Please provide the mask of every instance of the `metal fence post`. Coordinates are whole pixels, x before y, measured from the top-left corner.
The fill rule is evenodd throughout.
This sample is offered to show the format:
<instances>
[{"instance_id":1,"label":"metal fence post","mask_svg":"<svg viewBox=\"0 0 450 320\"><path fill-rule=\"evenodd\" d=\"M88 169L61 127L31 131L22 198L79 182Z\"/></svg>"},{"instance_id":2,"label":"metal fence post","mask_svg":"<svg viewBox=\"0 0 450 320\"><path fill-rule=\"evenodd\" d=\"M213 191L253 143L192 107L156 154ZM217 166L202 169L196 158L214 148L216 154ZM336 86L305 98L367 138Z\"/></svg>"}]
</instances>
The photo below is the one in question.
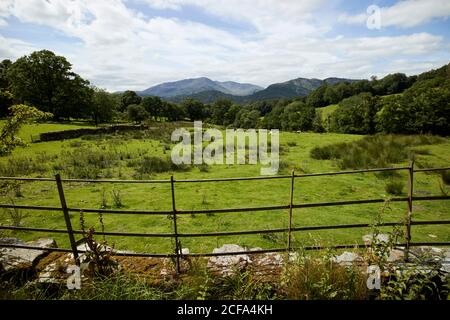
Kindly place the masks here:
<instances>
[{"instance_id":1,"label":"metal fence post","mask_svg":"<svg viewBox=\"0 0 450 320\"><path fill-rule=\"evenodd\" d=\"M292 224L293 206L293 202L294 186L295 172L296 171L292 170L291 183L290 192L290 196L289 215L289 220L288 239L288 248L287 248L289 252L291 251L291 247L292 229Z\"/></svg>"},{"instance_id":2,"label":"metal fence post","mask_svg":"<svg viewBox=\"0 0 450 320\"><path fill-rule=\"evenodd\" d=\"M413 179L414 167L414 162L413 159L410 163L408 171L408 209L405 226L405 238L406 242L405 253L405 260L408 260L409 255L409 251L411 239L411 224L412 220L413 202L413 187L414 183Z\"/></svg>"},{"instance_id":3,"label":"metal fence post","mask_svg":"<svg viewBox=\"0 0 450 320\"><path fill-rule=\"evenodd\" d=\"M179 246L178 234L177 229L177 225L176 206L175 199L174 180L173 175L172 175L170 180L171 184L172 205L173 217L173 222L175 239L175 243L176 263L176 271L178 275L181 272L180 267L180 254L181 249Z\"/></svg>"},{"instance_id":4,"label":"metal fence post","mask_svg":"<svg viewBox=\"0 0 450 320\"><path fill-rule=\"evenodd\" d=\"M71 246L73 252L74 258L76 265L80 265L76 242L74 236L72 227L69 213L68 211L62 184L60 174L56 174L55 177L56 182L60 199L62 211L63 211L65 221L68 233Z\"/></svg>"}]
</instances>

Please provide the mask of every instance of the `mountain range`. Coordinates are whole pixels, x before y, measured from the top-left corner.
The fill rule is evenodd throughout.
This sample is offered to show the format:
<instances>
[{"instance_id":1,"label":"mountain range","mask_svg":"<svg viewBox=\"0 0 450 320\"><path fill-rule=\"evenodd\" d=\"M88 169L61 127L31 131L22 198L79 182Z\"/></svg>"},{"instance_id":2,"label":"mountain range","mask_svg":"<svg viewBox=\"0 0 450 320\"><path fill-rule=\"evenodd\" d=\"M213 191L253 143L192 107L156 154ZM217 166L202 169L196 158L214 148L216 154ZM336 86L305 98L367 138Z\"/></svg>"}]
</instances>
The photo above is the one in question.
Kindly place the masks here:
<instances>
[{"instance_id":1,"label":"mountain range","mask_svg":"<svg viewBox=\"0 0 450 320\"><path fill-rule=\"evenodd\" d=\"M204 91L218 91L226 94L230 94L238 96L243 96L253 94L254 92L262 90L264 88L251 84L228 81L224 82L214 81L205 77L198 78L186 79L178 81L162 83L137 93L143 96L148 96L150 95L165 98L177 96L186 96Z\"/></svg>"},{"instance_id":2,"label":"mountain range","mask_svg":"<svg viewBox=\"0 0 450 320\"><path fill-rule=\"evenodd\" d=\"M168 82L156 85L142 91L136 92L141 96L158 96L165 100L176 102L181 102L186 98L190 97L205 103L212 103L219 99L229 99L236 103L246 103L263 100L286 98L291 98L299 96L306 96L307 94L325 83L330 85L342 82L351 82L357 80L340 78L327 78L323 80L317 79L299 78L280 83L271 84L266 88L251 84L228 81L223 82L215 81L205 77L186 79L173 82Z\"/></svg>"}]
</instances>

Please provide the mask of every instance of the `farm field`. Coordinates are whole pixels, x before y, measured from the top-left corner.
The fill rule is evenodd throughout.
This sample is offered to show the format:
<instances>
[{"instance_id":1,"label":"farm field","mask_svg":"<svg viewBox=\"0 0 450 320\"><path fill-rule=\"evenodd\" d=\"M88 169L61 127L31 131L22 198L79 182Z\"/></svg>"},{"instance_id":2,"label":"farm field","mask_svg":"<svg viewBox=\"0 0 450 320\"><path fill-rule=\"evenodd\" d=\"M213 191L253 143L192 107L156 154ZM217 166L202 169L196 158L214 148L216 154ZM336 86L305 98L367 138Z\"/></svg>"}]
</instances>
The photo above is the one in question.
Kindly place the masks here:
<instances>
[{"instance_id":1,"label":"farm field","mask_svg":"<svg viewBox=\"0 0 450 320\"><path fill-rule=\"evenodd\" d=\"M261 165L228 165L194 166L186 168L162 168L159 173L147 169L153 156L166 159L171 153L170 132L177 126L161 124L158 128L149 131L84 137L63 141L32 143L25 147L15 149L11 155L0 159L0 176L52 177L57 171L65 178L142 179L169 179L173 173L175 179L201 179L231 177L251 177L259 175ZM289 205L290 179L224 182L175 183L176 207L183 210ZM172 210L170 184L64 183L67 205L73 208L118 208L126 210ZM389 180L373 173L360 173L348 175L296 178L294 189L294 204L303 203L392 197L384 189ZM280 174L289 174L293 168L297 174L336 171L341 170L334 160L315 160L309 156L313 147L360 140L362 136L345 134L280 132ZM179 215L177 220L179 233L195 233L282 228L288 226L288 210L278 211ZM384 204L379 204L293 209L293 227L336 224L371 223ZM85 227L93 226L98 231L102 230L101 219L107 232L167 233L172 231L172 222L167 216L121 215L84 213ZM225 236L210 238L181 238L182 248L189 248L191 253L208 252L228 242L250 247L271 248L286 246L286 235L278 233L262 235ZM55 206L60 205L55 182L25 182L2 187L1 203ZM302 232L294 232L294 246L321 244L356 244L362 242L361 237L370 231L366 228ZM118 249L150 253L171 253L174 247L170 238L138 238L106 237L107 243ZM417 167L437 167L450 166L450 139L446 138L443 142L414 148L422 150L416 157ZM14 213L21 215L20 226L31 227L65 229L62 212L22 211ZM416 201L413 210L413 220L448 220L450 213L448 201L420 202ZM412 241L423 242L450 241L449 225L435 226L412 226ZM436 174L415 173L414 195L441 195L440 176ZM20 133L23 138L43 132L71 129L76 129L78 125L54 124L26 125ZM69 247L67 235L7 231L7 235L29 240L45 237L54 237L60 247ZM407 203L391 203L382 215L384 222L400 222L407 211ZM0 223L6 225L13 223L10 210L0 211ZM79 213L71 213L72 223L75 229L81 229ZM404 183L403 196L407 195L407 174L405 170L398 179ZM392 165L399 166L409 164L406 160Z\"/></svg>"}]
</instances>

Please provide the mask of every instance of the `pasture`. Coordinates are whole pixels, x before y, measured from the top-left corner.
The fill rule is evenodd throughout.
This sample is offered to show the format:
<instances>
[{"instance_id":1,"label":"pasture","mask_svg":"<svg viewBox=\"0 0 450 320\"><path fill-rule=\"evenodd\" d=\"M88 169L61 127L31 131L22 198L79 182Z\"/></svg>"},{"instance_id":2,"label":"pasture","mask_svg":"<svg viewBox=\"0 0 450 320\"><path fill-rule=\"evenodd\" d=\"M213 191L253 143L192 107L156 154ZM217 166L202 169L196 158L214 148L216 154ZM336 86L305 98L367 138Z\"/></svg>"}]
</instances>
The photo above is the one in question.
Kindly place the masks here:
<instances>
[{"instance_id":1,"label":"pasture","mask_svg":"<svg viewBox=\"0 0 450 320\"><path fill-rule=\"evenodd\" d=\"M158 124L157 128L140 132L87 136L70 140L34 143L18 148L10 155L0 159L0 176L52 177L59 172L63 178L144 179L168 179L173 174L176 179L201 179L231 177L251 177L259 175L261 165L210 165L172 167L167 160L174 144L170 142L170 133L177 124ZM283 205L289 204L290 179L275 180L189 183L176 184L176 208L185 210ZM118 208L128 210L171 210L170 184L78 183L63 183L68 207L85 208ZM302 203L391 197L384 187L393 179L372 173L361 173L349 175L297 178L294 187L294 204ZM360 140L363 136L331 133L302 133L280 132L280 174L324 172L341 170L335 160L318 160L311 158L310 151L315 147ZM182 215L178 217L178 231L182 233L194 233L282 228L288 225L288 210L273 211ZM364 205L293 209L293 227L336 224L372 223L383 204L366 204ZM143 216L84 213L86 227L94 226L97 231L120 232L165 233L172 231L172 221L165 216ZM1 185L0 203L56 206L60 205L55 182L24 182ZM215 248L227 243L234 243L242 246L268 248L285 246L287 234L227 236L211 238L182 238L182 247L194 252L210 252ZM361 243L361 237L369 232L369 228L294 232L294 246ZM4 209L0 213L0 224L9 225L15 223L28 227L65 229L62 212L31 211ZM173 245L171 238L140 238L106 237L107 243L118 249L152 253L172 253ZM450 153L450 139L446 138L438 143L417 146L410 149L420 150L416 155L416 167L449 167ZM447 220L450 213L447 201L415 202L413 210L413 220ZM416 173L414 179L414 195L442 195L449 187L442 184L440 175L435 173ZM449 225L435 226L412 226L412 241L450 241ZM37 133L76 128L83 125L30 124L24 127L20 134L24 139ZM59 246L69 248L68 235L3 231L7 235L29 240L47 236L55 238ZM383 222L400 222L407 211L406 201L391 204L382 214ZM404 184L400 194L407 194L407 173L403 172L396 179ZM71 213L72 224L75 229L81 229L79 213ZM407 165L409 160L405 159L389 166Z\"/></svg>"}]
</instances>

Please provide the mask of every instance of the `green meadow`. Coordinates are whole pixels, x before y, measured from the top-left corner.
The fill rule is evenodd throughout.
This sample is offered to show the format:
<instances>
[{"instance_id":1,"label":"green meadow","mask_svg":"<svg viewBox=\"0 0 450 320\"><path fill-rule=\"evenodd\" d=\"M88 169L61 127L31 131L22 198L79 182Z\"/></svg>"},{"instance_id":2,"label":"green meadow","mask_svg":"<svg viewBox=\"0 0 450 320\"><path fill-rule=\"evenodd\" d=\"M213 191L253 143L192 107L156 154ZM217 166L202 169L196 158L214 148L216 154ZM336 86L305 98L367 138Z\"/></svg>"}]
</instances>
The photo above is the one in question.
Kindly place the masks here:
<instances>
[{"instance_id":1,"label":"green meadow","mask_svg":"<svg viewBox=\"0 0 450 320\"><path fill-rule=\"evenodd\" d=\"M233 177L252 177L260 175L260 165L223 165L172 167L167 162L174 144L170 142L170 132L177 126L161 124L156 128L142 132L89 136L62 141L31 143L28 138L39 133L84 127L84 124L50 124L29 124L22 128L20 136L29 142L27 146L16 148L11 155L0 158L0 175L39 177L52 177L59 172L63 178L141 179L169 179L172 174L175 179L203 179ZM176 208L183 210L289 205L290 179L219 182L175 183ZM66 183L64 189L67 203L70 208L105 208L129 210L172 210L170 184L82 183ZM389 199L392 195L387 193L385 186L393 179L372 173L346 175L296 178L294 188L294 204L302 203L379 198ZM318 160L311 158L310 151L315 147L360 140L363 136L345 134L280 132L280 174L328 172L341 170L336 160ZM289 216L288 210L273 211L178 215L178 232L183 233L197 233L282 228L288 226ZM373 204L293 209L293 227L339 224L372 223L384 204ZM166 215L141 215L84 213L85 228L94 227L96 231L119 232L162 233L172 232L172 220ZM60 206L55 182L27 182L6 184L2 181L0 202L28 205ZM285 247L287 235L282 233L275 234L187 238L180 238L182 246L193 252L210 252L215 248L227 243L234 243L242 246L266 248ZM4 225L16 224L25 227L64 229L65 225L62 212L2 209L0 213L0 223ZM362 243L362 235L371 232L368 228L294 232L294 246ZM174 244L170 238L105 237L108 243L118 249L152 253L172 253ZM446 138L438 143L410 148L419 151L416 155L416 167L441 167L450 165L450 139ZM450 213L448 201L415 201L413 209L413 221L448 220ZM438 173L416 173L414 179L414 195L441 195L449 190ZM423 242L450 241L449 225L412 226L412 241ZM45 237L54 237L60 247L69 247L67 234L3 231L3 235L29 240ZM401 222L407 211L407 203L395 202L382 212L383 222ZM395 180L403 183L400 197L407 195L407 172L403 170ZM73 212L70 217L74 228L80 230L80 214ZM403 166L408 164L408 159L404 159L390 166Z\"/></svg>"}]
</instances>

